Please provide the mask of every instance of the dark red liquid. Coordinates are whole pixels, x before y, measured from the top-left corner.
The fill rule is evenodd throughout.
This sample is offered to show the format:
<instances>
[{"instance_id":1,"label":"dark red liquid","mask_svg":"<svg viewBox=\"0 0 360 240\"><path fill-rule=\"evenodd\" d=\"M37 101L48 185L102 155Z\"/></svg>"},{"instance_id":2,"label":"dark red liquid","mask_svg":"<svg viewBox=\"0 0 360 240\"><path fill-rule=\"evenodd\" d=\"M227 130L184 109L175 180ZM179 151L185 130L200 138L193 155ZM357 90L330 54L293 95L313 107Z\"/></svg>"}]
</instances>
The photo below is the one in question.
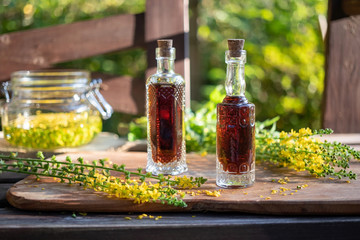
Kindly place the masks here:
<instances>
[{"instance_id":1,"label":"dark red liquid","mask_svg":"<svg viewBox=\"0 0 360 240\"><path fill-rule=\"evenodd\" d=\"M255 108L254 104L248 102L245 97L234 97L226 96L222 103L217 105L217 158L220 162L222 164L223 170L235 174L240 174L245 173L251 170L252 163L255 161Z\"/></svg>"},{"instance_id":2,"label":"dark red liquid","mask_svg":"<svg viewBox=\"0 0 360 240\"><path fill-rule=\"evenodd\" d=\"M183 144L182 144L184 132L183 123L183 103L184 85L165 84L151 84L148 86L149 102L149 115L150 137L153 161L156 162L167 163L175 161L181 158L181 154L183 154Z\"/></svg>"}]
</instances>

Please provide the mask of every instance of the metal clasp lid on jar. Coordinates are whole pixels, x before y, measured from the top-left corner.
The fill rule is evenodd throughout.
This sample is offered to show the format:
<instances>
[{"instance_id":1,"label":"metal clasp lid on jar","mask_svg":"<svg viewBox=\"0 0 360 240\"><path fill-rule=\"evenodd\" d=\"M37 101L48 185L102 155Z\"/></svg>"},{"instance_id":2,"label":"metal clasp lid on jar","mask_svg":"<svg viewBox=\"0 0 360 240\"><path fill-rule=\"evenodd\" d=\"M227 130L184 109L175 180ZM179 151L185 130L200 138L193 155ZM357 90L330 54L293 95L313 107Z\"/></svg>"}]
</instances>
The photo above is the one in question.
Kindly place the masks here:
<instances>
[{"instance_id":1,"label":"metal clasp lid on jar","mask_svg":"<svg viewBox=\"0 0 360 240\"><path fill-rule=\"evenodd\" d=\"M110 104L106 101L102 95L99 90L102 83L102 79L93 79L90 84L90 89L85 95L87 99L100 113L105 120L110 118L113 112L113 109Z\"/></svg>"}]
</instances>

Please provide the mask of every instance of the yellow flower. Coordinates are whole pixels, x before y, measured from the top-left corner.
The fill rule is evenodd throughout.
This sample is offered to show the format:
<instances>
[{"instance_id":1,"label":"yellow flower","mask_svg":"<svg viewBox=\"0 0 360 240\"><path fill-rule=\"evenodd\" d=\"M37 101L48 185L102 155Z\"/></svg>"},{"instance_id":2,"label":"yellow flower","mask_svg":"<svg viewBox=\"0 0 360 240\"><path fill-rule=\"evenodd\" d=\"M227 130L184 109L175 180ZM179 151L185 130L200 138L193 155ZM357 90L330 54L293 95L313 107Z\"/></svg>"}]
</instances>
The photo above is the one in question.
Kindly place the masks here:
<instances>
[{"instance_id":1,"label":"yellow flower","mask_svg":"<svg viewBox=\"0 0 360 240\"><path fill-rule=\"evenodd\" d=\"M192 188L196 187L196 186L190 178L189 179L186 175L182 177L175 177L174 180L179 182L178 183L177 186L180 188L192 189Z\"/></svg>"}]
</instances>

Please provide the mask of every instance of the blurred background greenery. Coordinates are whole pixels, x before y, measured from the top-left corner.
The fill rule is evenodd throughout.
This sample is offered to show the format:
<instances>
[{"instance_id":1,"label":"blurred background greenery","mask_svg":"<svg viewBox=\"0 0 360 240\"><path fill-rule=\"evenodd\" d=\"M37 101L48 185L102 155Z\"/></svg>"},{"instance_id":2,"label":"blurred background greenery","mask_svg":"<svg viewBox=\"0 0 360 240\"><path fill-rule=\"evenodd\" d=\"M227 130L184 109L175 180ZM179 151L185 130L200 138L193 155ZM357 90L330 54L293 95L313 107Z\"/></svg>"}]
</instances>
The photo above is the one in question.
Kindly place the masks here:
<instances>
[{"instance_id":1,"label":"blurred background greenery","mask_svg":"<svg viewBox=\"0 0 360 240\"><path fill-rule=\"evenodd\" d=\"M297 129L301 127L320 128L321 102L324 83L324 46L318 22L318 15L325 15L327 8L327 1L323 0L209 0L190 0L190 36L191 66L193 87L192 92L192 107L194 111L206 106L212 91L212 102L220 101L225 96L222 88L217 86L224 83L226 66L224 60L224 53L226 49L226 38L246 38L245 48L248 56L246 68L247 98L256 105L256 118L261 121L277 116L281 116L277 126L281 130ZM47 0L0 0L0 34L22 30L103 17L123 13L139 13L145 11L145 0L135 0L131 1L119 0L59 0L55 1ZM91 71L145 78L146 58L144 50L137 49L118 53L112 53L78 61L59 64L58 67L71 68L83 68ZM126 129L122 123L118 129L120 121L128 121L132 117L115 114L111 121L105 123L105 130L119 133L119 129ZM216 105L212 104L211 109Z\"/></svg>"}]
</instances>

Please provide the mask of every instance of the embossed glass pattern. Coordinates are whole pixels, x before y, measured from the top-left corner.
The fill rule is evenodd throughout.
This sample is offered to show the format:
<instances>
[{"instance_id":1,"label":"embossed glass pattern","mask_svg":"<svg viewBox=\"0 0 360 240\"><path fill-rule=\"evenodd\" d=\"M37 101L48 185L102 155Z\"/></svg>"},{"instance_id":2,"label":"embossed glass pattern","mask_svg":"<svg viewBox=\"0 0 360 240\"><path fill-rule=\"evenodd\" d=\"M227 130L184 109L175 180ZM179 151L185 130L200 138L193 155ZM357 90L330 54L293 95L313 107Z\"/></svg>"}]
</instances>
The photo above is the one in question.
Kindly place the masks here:
<instances>
[{"instance_id":1,"label":"embossed glass pattern","mask_svg":"<svg viewBox=\"0 0 360 240\"><path fill-rule=\"evenodd\" d=\"M147 171L156 175L161 174L166 174L177 175L187 170L186 159L184 118L185 96L185 88L184 79L179 75L174 72L175 48L170 48L170 57L162 57L158 47L156 53L158 62L157 69L157 73L149 77L146 84L147 98L147 113L148 123L147 127L148 143Z\"/></svg>"}]
</instances>

